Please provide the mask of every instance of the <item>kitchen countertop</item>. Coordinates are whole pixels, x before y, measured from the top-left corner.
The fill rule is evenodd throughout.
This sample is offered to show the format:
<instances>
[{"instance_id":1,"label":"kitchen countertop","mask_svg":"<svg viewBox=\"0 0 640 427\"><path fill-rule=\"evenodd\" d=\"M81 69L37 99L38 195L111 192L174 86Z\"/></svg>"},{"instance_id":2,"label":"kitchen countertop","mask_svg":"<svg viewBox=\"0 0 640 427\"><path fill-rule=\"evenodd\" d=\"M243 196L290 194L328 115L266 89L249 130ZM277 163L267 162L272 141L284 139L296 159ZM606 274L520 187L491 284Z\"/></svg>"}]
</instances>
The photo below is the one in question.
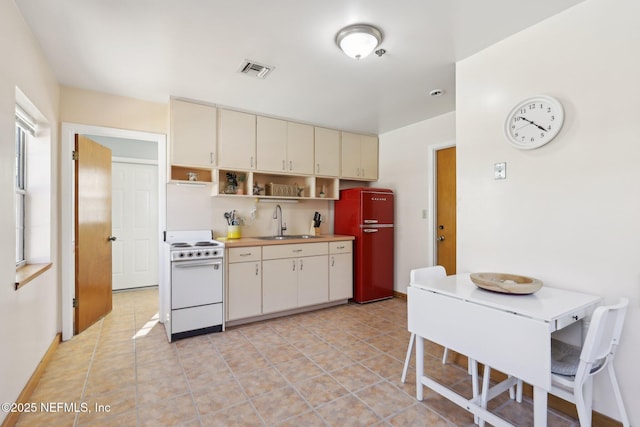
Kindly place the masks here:
<instances>
[{"instance_id":1,"label":"kitchen countertop","mask_svg":"<svg viewBox=\"0 0 640 427\"><path fill-rule=\"evenodd\" d=\"M254 246L280 245L285 244L313 243L352 240L354 240L355 236L343 235L322 235L309 238L292 238L280 240L267 240L256 237L248 237L237 239L228 239L224 240L219 238L220 241L224 241L226 248Z\"/></svg>"}]
</instances>

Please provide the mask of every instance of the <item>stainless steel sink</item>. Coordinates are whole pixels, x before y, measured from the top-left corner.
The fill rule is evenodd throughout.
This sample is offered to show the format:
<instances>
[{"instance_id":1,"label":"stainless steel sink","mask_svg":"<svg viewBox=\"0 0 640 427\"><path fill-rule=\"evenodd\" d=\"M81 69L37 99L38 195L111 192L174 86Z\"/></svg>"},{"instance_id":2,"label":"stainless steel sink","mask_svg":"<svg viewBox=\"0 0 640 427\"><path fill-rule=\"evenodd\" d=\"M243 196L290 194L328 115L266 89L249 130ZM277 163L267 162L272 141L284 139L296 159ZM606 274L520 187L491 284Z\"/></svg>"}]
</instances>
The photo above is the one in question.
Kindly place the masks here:
<instances>
[{"instance_id":1,"label":"stainless steel sink","mask_svg":"<svg viewBox=\"0 0 640 427\"><path fill-rule=\"evenodd\" d=\"M300 239L308 239L317 238L317 236L307 235L286 235L284 236L267 236L257 237L258 239L267 240L281 240Z\"/></svg>"}]
</instances>

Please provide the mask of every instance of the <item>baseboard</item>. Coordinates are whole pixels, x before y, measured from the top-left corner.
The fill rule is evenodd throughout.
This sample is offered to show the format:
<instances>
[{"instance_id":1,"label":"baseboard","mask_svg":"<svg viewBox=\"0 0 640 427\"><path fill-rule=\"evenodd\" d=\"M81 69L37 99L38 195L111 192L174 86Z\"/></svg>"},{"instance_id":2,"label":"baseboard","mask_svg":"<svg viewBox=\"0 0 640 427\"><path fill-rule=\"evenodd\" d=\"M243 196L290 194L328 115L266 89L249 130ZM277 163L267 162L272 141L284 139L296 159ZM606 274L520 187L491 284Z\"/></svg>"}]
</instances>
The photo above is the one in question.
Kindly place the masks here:
<instances>
[{"instance_id":1,"label":"baseboard","mask_svg":"<svg viewBox=\"0 0 640 427\"><path fill-rule=\"evenodd\" d=\"M27 383L18 397L15 403L27 403L40 380L45 370L57 348L57 347L61 341L61 333L57 333L45 354L34 371ZM15 426L20 414L16 412L9 412L0 427L11 427Z\"/></svg>"},{"instance_id":2,"label":"baseboard","mask_svg":"<svg viewBox=\"0 0 640 427\"><path fill-rule=\"evenodd\" d=\"M406 293L402 293L394 290L393 295L394 298L397 298L402 300L407 301L407 295Z\"/></svg>"},{"instance_id":3,"label":"baseboard","mask_svg":"<svg viewBox=\"0 0 640 427\"><path fill-rule=\"evenodd\" d=\"M568 415L577 419L578 415L577 414L576 406L570 402L549 394L548 397L548 407ZM594 411L592 412L592 427L622 427L622 423L607 416ZM454 363L466 369L468 365L467 357L452 351L449 352L455 354ZM501 372L492 369L491 374L491 379L496 382L504 380L507 376ZM524 383L523 394L529 398L533 398L533 386Z\"/></svg>"}]
</instances>

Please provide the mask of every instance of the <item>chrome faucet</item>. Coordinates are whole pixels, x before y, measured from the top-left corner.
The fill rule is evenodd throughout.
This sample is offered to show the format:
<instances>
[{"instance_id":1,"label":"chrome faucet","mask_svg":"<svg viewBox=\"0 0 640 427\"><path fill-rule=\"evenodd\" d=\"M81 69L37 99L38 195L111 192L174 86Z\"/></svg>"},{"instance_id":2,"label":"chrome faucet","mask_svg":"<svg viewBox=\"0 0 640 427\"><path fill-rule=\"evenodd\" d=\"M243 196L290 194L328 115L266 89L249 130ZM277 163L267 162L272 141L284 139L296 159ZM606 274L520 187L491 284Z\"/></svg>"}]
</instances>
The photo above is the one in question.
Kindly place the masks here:
<instances>
[{"instance_id":1,"label":"chrome faucet","mask_svg":"<svg viewBox=\"0 0 640 427\"><path fill-rule=\"evenodd\" d=\"M277 204L274 210L273 220L274 219L278 219L278 225L277 236L282 237L285 230L287 230L286 223L283 223L282 211L281 206Z\"/></svg>"}]
</instances>

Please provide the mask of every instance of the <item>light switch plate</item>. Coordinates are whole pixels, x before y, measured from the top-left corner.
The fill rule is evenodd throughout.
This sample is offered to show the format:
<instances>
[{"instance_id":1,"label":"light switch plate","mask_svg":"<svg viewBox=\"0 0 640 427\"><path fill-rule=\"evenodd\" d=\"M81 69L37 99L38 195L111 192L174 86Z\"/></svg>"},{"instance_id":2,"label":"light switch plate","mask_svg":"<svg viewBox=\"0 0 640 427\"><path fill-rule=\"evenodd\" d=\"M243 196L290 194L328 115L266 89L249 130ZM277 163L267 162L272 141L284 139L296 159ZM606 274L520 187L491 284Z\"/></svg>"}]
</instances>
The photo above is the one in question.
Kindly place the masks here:
<instances>
[{"instance_id":1,"label":"light switch plate","mask_svg":"<svg viewBox=\"0 0 640 427\"><path fill-rule=\"evenodd\" d=\"M502 179L506 179L506 162L503 162L499 163L495 163L494 166L494 179L497 180Z\"/></svg>"}]
</instances>

